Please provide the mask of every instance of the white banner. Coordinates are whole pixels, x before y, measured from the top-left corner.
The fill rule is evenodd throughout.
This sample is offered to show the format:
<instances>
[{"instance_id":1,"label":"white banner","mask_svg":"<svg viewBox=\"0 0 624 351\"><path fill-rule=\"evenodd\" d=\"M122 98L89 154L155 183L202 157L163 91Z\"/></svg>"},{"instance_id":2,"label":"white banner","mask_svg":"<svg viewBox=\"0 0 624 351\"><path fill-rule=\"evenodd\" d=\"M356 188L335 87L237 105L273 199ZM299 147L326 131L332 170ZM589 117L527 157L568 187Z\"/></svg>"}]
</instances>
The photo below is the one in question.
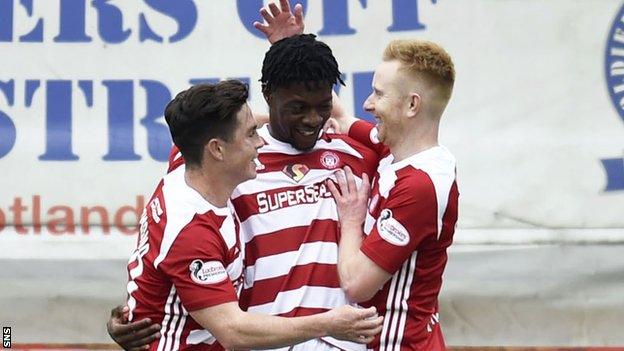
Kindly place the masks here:
<instances>
[{"instance_id":1,"label":"white banner","mask_svg":"<svg viewBox=\"0 0 624 351\"><path fill-rule=\"evenodd\" d=\"M624 79L624 19L620 0L433 1L417 0L305 0L307 32L315 33L333 48L347 85L339 92L348 109L365 118L361 105L369 93L372 74L386 44L392 39L416 37L436 41L447 49L456 62L457 78L453 97L442 121L441 140L457 156L460 187L460 229L618 229L624 228ZM250 83L252 109L266 112L259 82L262 58L269 45L250 24L259 17L260 0L145 0L141 1L101 0L0 0L0 162L4 187L0 188L0 242L89 241L95 244L108 240L128 242L133 238L140 211L166 169L166 159L171 143L162 114L164 106L176 93L196 82L238 77Z\"/></svg>"}]
</instances>

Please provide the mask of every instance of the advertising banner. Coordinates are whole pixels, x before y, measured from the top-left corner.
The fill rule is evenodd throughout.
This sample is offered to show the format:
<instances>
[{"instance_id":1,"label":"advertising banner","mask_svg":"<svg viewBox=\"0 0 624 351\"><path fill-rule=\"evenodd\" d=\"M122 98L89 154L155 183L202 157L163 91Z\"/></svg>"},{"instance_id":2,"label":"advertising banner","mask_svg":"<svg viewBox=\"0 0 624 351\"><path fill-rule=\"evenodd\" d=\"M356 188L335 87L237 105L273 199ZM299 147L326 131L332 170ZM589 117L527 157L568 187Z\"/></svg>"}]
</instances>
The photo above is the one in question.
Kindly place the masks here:
<instances>
[{"instance_id":1,"label":"advertising banner","mask_svg":"<svg viewBox=\"0 0 624 351\"><path fill-rule=\"evenodd\" d=\"M236 77L247 82L251 90L250 105L255 112L267 113L259 82L262 59L270 44L252 26L266 0L137 0L0 0L0 167L3 181L0 190L0 246L5 257L37 256L68 257L125 257L134 241L141 210L166 168L166 160L172 144L162 111L173 96L192 84ZM453 56L458 77L453 96L443 118L440 140L457 156L460 191L459 240L472 236L488 242L502 232L518 239L531 230L561 241L571 237L586 241L624 240L624 10L621 0L492 1L406 0L303 0L307 29L332 47L347 86L336 87L348 110L363 118L368 118L361 105L370 93L373 73L386 43L395 38L420 38L438 42ZM66 243L68 248L52 252L49 243Z\"/></svg>"}]
</instances>

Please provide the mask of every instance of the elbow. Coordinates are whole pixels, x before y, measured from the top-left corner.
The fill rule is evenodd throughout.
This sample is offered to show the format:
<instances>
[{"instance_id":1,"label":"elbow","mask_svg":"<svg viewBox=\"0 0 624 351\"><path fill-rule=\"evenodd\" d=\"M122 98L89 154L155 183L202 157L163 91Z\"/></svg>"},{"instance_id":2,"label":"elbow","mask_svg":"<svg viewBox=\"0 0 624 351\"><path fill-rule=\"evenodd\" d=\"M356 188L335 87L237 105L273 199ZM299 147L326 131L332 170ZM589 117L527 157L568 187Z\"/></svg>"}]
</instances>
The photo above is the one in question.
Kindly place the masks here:
<instances>
[{"instance_id":1,"label":"elbow","mask_svg":"<svg viewBox=\"0 0 624 351\"><path fill-rule=\"evenodd\" d=\"M245 349L252 347L242 331L242 321L239 317L235 317L223 322L223 328L221 328L219 335L215 335L218 341L226 350Z\"/></svg>"},{"instance_id":2,"label":"elbow","mask_svg":"<svg viewBox=\"0 0 624 351\"><path fill-rule=\"evenodd\" d=\"M354 282L341 282L341 287L345 293L347 298L351 302L358 303L367 301L371 299L374 295L376 291L369 291L360 285Z\"/></svg>"}]
</instances>

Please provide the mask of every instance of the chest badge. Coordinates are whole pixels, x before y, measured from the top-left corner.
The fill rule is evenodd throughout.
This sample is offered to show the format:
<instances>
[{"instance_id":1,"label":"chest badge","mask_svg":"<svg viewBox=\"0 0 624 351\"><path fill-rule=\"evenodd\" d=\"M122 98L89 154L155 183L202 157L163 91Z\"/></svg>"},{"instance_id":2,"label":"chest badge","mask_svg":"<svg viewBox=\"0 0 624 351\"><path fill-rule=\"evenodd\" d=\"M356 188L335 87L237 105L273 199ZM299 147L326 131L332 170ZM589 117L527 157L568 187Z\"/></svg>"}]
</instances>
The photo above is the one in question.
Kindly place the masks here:
<instances>
[{"instance_id":1,"label":"chest badge","mask_svg":"<svg viewBox=\"0 0 624 351\"><path fill-rule=\"evenodd\" d=\"M320 159L321 164L327 169L334 169L338 167L340 162L340 160L337 154L333 152L329 151L326 151L321 154Z\"/></svg>"},{"instance_id":2,"label":"chest badge","mask_svg":"<svg viewBox=\"0 0 624 351\"><path fill-rule=\"evenodd\" d=\"M282 170L282 172L297 182L301 181L309 171L309 167L305 165L301 164L295 164L293 165L289 165L285 166Z\"/></svg>"}]
</instances>

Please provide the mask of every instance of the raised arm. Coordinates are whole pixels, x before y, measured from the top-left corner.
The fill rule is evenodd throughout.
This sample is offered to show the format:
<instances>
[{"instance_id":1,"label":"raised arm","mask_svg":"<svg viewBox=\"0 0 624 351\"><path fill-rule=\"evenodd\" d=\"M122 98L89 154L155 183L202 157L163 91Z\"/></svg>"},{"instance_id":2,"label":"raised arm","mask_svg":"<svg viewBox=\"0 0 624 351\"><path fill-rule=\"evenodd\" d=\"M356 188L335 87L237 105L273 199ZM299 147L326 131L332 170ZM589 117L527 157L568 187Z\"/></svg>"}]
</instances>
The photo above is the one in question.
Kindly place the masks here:
<instances>
[{"instance_id":1,"label":"raised arm","mask_svg":"<svg viewBox=\"0 0 624 351\"><path fill-rule=\"evenodd\" d=\"M355 302L367 301L390 279L391 275L370 259L360 250L364 237L362 228L366 215L368 198L370 190L370 183L367 175L363 174L362 186L358 189L352 171L348 166L343 170L339 170L336 175L338 187L329 180L328 187L336 201L341 228L341 235L339 246L338 271L341 285L350 301Z\"/></svg>"},{"instance_id":2,"label":"raised arm","mask_svg":"<svg viewBox=\"0 0 624 351\"><path fill-rule=\"evenodd\" d=\"M294 8L294 15L291 10L290 5L288 0L279 0L280 6L279 8L275 3L269 3L268 8L264 7L259 12L264 19L264 23L256 22L253 23L254 27L263 33L269 41L272 44L282 39L299 34L302 34L305 28L303 14L303 9L301 4L296 4Z\"/></svg>"}]
</instances>

